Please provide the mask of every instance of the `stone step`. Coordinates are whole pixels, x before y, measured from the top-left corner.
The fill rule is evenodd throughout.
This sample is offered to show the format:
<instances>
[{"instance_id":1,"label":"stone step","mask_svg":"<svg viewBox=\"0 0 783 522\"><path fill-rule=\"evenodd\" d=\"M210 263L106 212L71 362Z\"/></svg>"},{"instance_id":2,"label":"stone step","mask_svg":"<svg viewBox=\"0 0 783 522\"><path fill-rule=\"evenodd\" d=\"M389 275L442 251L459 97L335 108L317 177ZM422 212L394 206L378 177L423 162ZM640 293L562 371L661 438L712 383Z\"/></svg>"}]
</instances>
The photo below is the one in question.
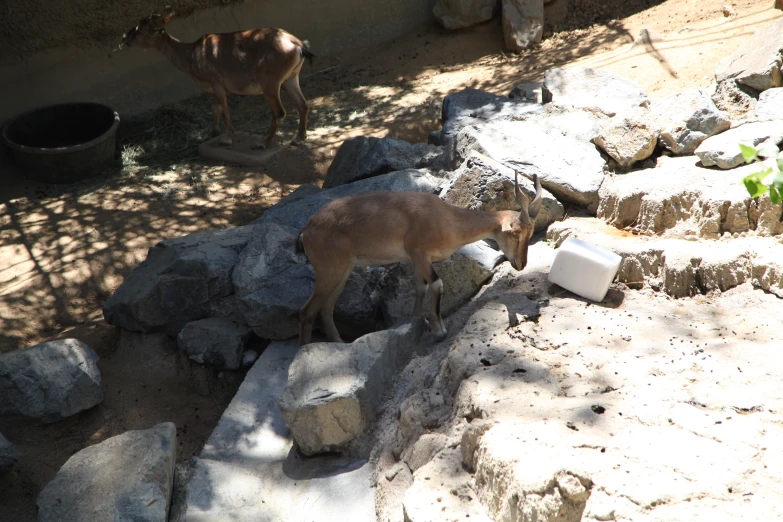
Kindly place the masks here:
<instances>
[{"instance_id":1,"label":"stone step","mask_svg":"<svg viewBox=\"0 0 783 522\"><path fill-rule=\"evenodd\" d=\"M325 456L303 459L293 447L293 439L276 403L288 380L288 369L298 350L298 342L292 341L271 343L251 369L199 456L178 467L171 521L205 520L216 521L243 520L266 521L300 521L316 519L320 521L361 522L375 519L375 498L372 486L372 467L367 461L335 456Z\"/></svg>"},{"instance_id":2,"label":"stone step","mask_svg":"<svg viewBox=\"0 0 783 522\"><path fill-rule=\"evenodd\" d=\"M783 245L778 238L766 237L746 237L718 240L691 240L643 236L616 229L595 218L571 218L554 224L548 230L547 239L558 246L569 237L575 237L623 256L617 279L632 288L640 288L646 285L676 298L727 290L749 281L754 286L783 298Z\"/></svg>"},{"instance_id":3,"label":"stone step","mask_svg":"<svg viewBox=\"0 0 783 522\"><path fill-rule=\"evenodd\" d=\"M657 234L669 237L698 237L716 239L726 234L732 235L746 233L762 236L773 236L781 233L781 205L773 205L767 195L756 200L749 197L742 183L743 178L758 168L752 164L725 171L700 167L696 156L672 157L660 157L657 167L606 177L599 192L598 217L619 228L630 228L642 234Z\"/></svg>"}]
</instances>

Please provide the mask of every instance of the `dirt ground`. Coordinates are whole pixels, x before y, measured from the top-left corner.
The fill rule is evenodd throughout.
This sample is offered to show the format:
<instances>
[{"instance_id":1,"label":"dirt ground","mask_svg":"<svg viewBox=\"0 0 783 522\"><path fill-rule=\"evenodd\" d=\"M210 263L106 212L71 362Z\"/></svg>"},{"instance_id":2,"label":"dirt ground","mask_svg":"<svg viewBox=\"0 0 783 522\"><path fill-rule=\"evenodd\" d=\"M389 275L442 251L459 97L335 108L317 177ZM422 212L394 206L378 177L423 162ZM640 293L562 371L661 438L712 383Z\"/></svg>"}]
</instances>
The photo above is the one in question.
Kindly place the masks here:
<instances>
[{"instance_id":1,"label":"dirt ground","mask_svg":"<svg viewBox=\"0 0 783 522\"><path fill-rule=\"evenodd\" d=\"M301 83L311 108L308 142L299 147L286 146L266 168L243 168L200 159L197 144L207 138L211 100L206 94L135 118L124 118L119 135L122 165L91 181L69 186L47 186L26 182L4 156L0 160L0 354L46 340L75 336L98 351L106 398L99 407L52 425L40 426L16 419L0 419L0 431L17 446L22 458L12 472L0 479L0 520L34 520L36 495L71 455L86 446L131 429L145 428L166 420L178 424L179 461L197 454L241 381L241 372L219 373L180 356L172 339L118 331L102 322L101 306L157 241L202 230L247 224L302 183L320 184L339 145L348 137L397 135L426 140L428 104L468 86L506 95L517 83L541 81L547 68L578 65L605 68L638 82L653 100L689 88L710 86L715 65L761 24L782 16L770 0L610 0L571 0L569 19L547 30L542 44L517 56L504 51L499 20L458 32L447 32L434 24L383 46L318 59L303 69ZM229 105L237 129L261 134L268 123L269 110L258 97L233 97ZM295 132L297 118L291 99L283 98L289 114L278 139L289 141Z\"/></svg>"}]
</instances>

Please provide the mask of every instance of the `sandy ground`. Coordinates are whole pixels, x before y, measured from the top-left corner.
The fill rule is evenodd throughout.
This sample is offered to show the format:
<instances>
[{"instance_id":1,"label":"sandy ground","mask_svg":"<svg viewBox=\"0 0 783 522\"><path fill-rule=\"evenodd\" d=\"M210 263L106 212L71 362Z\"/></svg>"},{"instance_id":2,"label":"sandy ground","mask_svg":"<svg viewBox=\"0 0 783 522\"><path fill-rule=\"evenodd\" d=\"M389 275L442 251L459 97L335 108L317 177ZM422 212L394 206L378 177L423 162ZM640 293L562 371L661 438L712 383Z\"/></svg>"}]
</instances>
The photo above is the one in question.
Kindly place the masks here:
<instances>
[{"instance_id":1,"label":"sandy ground","mask_svg":"<svg viewBox=\"0 0 783 522\"><path fill-rule=\"evenodd\" d=\"M247 224L301 183L320 184L340 143L353 136L385 136L392 130L407 138L426 137L428 102L469 86L505 95L519 82L541 81L547 68L578 65L604 68L639 82L653 99L712 83L715 65L761 24L781 16L769 0L727 0L609 1L597 8L592 0L572 0L572 17L534 49L517 55L504 52L499 20L453 34L431 25L387 45L319 59L302 71L301 85L312 109L308 141L302 147L285 147L266 168L242 168L201 160L194 151L199 139L203 139L210 116L210 99L205 95L124 122L120 137L124 165L105 176L77 185L58 187L27 183L5 157L0 159L0 352L16 350L50 338L77 337L97 350L107 398L101 406L53 425L37 426L14 419L0 419L0 431L19 448L21 460L13 471L0 479L0 520L34 520L36 495L73 453L108 437L168 420L177 423L181 460L197 453L242 379L241 373L219 373L183 359L170 339L119 332L103 323L100 307L157 241L197 231ZM239 131L262 132L268 123L268 110L259 97L232 98L232 117ZM291 99L283 98L289 114L279 139L288 142L296 130L296 114ZM729 17L721 11L724 5L731 7ZM184 124L199 130L182 132Z\"/></svg>"}]
</instances>

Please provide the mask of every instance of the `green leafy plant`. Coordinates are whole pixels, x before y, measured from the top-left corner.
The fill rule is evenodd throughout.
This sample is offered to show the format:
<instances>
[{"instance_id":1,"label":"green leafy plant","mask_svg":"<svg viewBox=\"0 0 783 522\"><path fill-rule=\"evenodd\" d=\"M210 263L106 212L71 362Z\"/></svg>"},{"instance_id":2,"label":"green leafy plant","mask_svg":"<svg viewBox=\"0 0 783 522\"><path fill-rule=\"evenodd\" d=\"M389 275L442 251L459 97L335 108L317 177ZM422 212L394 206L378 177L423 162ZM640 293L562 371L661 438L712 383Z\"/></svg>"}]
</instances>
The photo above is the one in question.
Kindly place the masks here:
<instances>
[{"instance_id":1,"label":"green leafy plant","mask_svg":"<svg viewBox=\"0 0 783 522\"><path fill-rule=\"evenodd\" d=\"M739 144L745 163L759 162L759 169L744 178L743 182L751 197L758 197L769 191L771 203L777 204L783 201L783 154L775 144L767 143L759 149L746 144Z\"/></svg>"}]
</instances>

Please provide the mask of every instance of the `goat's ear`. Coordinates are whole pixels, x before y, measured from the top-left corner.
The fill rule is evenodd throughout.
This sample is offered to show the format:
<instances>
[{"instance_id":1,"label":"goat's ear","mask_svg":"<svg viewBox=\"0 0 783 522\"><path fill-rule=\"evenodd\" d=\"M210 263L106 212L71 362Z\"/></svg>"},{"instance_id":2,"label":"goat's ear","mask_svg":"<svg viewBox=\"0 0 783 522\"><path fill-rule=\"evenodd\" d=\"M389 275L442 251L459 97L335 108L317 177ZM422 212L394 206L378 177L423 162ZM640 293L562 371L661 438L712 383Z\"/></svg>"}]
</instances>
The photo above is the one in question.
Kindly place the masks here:
<instances>
[{"instance_id":1,"label":"goat's ear","mask_svg":"<svg viewBox=\"0 0 783 522\"><path fill-rule=\"evenodd\" d=\"M535 199L529 203L528 208L528 215L531 221L535 221L536 218L542 206L542 189L540 180L536 174L533 174L533 179L536 191Z\"/></svg>"},{"instance_id":2,"label":"goat's ear","mask_svg":"<svg viewBox=\"0 0 783 522\"><path fill-rule=\"evenodd\" d=\"M174 17L176 13L174 9L169 6L165 6L161 11L154 14L152 16L155 26L161 28L166 26Z\"/></svg>"}]
</instances>

